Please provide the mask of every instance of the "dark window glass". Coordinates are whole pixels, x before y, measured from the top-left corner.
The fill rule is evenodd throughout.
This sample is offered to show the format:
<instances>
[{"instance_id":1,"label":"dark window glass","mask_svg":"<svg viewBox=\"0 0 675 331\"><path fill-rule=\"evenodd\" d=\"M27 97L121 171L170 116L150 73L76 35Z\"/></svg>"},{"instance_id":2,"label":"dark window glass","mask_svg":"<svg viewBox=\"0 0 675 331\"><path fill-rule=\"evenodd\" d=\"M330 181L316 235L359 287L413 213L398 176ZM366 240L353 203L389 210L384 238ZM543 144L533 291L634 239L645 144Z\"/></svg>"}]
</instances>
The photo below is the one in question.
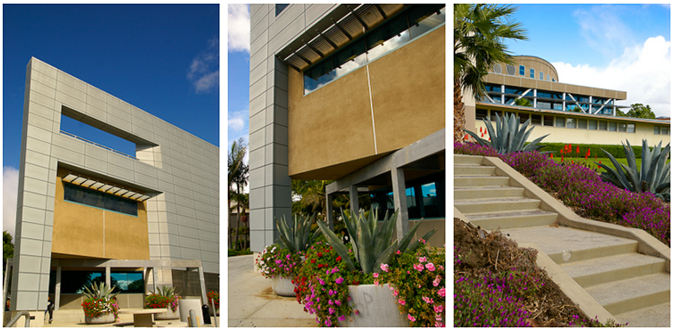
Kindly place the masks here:
<instances>
[{"instance_id":1,"label":"dark window glass","mask_svg":"<svg viewBox=\"0 0 675 331\"><path fill-rule=\"evenodd\" d=\"M571 118L567 118L566 121L566 127L569 128L576 128L576 119Z\"/></svg>"},{"instance_id":2,"label":"dark window glass","mask_svg":"<svg viewBox=\"0 0 675 331\"><path fill-rule=\"evenodd\" d=\"M522 124L526 122L529 118L529 114L525 113L520 113L518 114L520 121L521 125Z\"/></svg>"},{"instance_id":3,"label":"dark window glass","mask_svg":"<svg viewBox=\"0 0 675 331\"><path fill-rule=\"evenodd\" d=\"M617 131L617 123L615 122L609 122L609 126L608 124L609 131Z\"/></svg>"},{"instance_id":4,"label":"dark window glass","mask_svg":"<svg viewBox=\"0 0 675 331\"><path fill-rule=\"evenodd\" d=\"M555 120L555 126L558 127L565 127L565 118L561 117L556 117Z\"/></svg>"},{"instance_id":5,"label":"dark window glass","mask_svg":"<svg viewBox=\"0 0 675 331\"><path fill-rule=\"evenodd\" d=\"M669 127L664 127L666 126L662 127L662 131L661 131L663 135L668 135L669 133Z\"/></svg>"},{"instance_id":6,"label":"dark window glass","mask_svg":"<svg viewBox=\"0 0 675 331\"><path fill-rule=\"evenodd\" d=\"M64 182L64 200L84 204L90 206L127 214L137 216L138 203L136 201L123 198L109 194L75 185Z\"/></svg>"},{"instance_id":7,"label":"dark window glass","mask_svg":"<svg viewBox=\"0 0 675 331\"><path fill-rule=\"evenodd\" d=\"M654 129L654 134L656 135L660 135L660 126L656 126L655 124Z\"/></svg>"},{"instance_id":8,"label":"dark window glass","mask_svg":"<svg viewBox=\"0 0 675 331\"><path fill-rule=\"evenodd\" d=\"M276 4L275 7L275 16L277 16L290 4Z\"/></svg>"},{"instance_id":9,"label":"dark window glass","mask_svg":"<svg viewBox=\"0 0 675 331\"><path fill-rule=\"evenodd\" d=\"M543 80L543 72L540 72L540 78L538 79Z\"/></svg>"},{"instance_id":10,"label":"dark window glass","mask_svg":"<svg viewBox=\"0 0 675 331\"><path fill-rule=\"evenodd\" d=\"M552 98L552 93L541 91L537 91L537 97L540 98Z\"/></svg>"},{"instance_id":11,"label":"dark window glass","mask_svg":"<svg viewBox=\"0 0 675 331\"><path fill-rule=\"evenodd\" d=\"M578 129L587 129L587 120L585 119L579 119L578 122Z\"/></svg>"},{"instance_id":12,"label":"dark window glass","mask_svg":"<svg viewBox=\"0 0 675 331\"><path fill-rule=\"evenodd\" d=\"M488 116L488 110L484 109L476 109L476 117L474 117L478 120L482 120L487 118Z\"/></svg>"},{"instance_id":13,"label":"dark window glass","mask_svg":"<svg viewBox=\"0 0 675 331\"><path fill-rule=\"evenodd\" d=\"M531 116L531 123L534 125L542 125L542 115L534 114L532 115Z\"/></svg>"},{"instance_id":14,"label":"dark window glass","mask_svg":"<svg viewBox=\"0 0 675 331\"><path fill-rule=\"evenodd\" d=\"M597 120L589 120L588 123L588 129L591 130L597 130Z\"/></svg>"},{"instance_id":15,"label":"dark window glass","mask_svg":"<svg viewBox=\"0 0 675 331\"><path fill-rule=\"evenodd\" d=\"M549 115L544 115L544 126L553 126L554 124L554 117Z\"/></svg>"},{"instance_id":16,"label":"dark window glass","mask_svg":"<svg viewBox=\"0 0 675 331\"><path fill-rule=\"evenodd\" d=\"M635 124L629 123L631 124L627 124L626 132L629 133L634 133L635 131Z\"/></svg>"},{"instance_id":17,"label":"dark window glass","mask_svg":"<svg viewBox=\"0 0 675 331\"><path fill-rule=\"evenodd\" d=\"M554 110L558 110L562 111L563 110L562 103L553 103L553 108Z\"/></svg>"},{"instance_id":18,"label":"dark window glass","mask_svg":"<svg viewBox=\"0 0 675 331\"><path fill-rule=\"evenodd\" d=\"M521 76L525 76L525 66L521 65L519 67L519 73Z\"/></svg>"},{"instance_id":19,"label":"dark window glass","mask_svg":"<svg viewBox=\"0 0 675 331\"><path fill-rule=\"evenodd\" d=\"M530 78L535 78L535 70L532 68L530 68Z\"/></svg>"},{"instance_id":20,"label":"dark window glass","mask_svg":"<svg viewBox=\"0 0 675 331\"><path fill-rule=\"evenodd\" d=\"M607 122L605 121L599 121L599 130L606 131L607 131Z\"/></svg>"}]
</instances>

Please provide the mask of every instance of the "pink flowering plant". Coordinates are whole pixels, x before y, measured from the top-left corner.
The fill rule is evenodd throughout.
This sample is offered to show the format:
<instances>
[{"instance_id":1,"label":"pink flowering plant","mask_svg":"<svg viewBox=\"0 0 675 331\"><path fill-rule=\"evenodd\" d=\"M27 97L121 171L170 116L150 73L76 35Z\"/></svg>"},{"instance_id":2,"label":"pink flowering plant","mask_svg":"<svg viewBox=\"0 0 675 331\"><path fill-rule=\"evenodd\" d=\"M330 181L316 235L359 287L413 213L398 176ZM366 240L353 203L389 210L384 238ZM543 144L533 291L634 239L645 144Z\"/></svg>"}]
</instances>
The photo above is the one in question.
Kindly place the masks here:
<instances>
[{"instance_id":1,"label":"pink flowering plant","mask_svg":"<svg viewBox=\"0 0 675 331\"><path fill-rule=\"evenodd\" d=\"M287 278L292 278L296 273L301 264L301 258L305 253L298 251L294 253L278 244L274 244L265 248L256 259L255 263L262 275L266 278L272 278L276 276Z\"/></svg>"},{"instance_id":2,"label":"pink flowering plant","mask_svg":"<svg viewBox=\"0 0 675 331\"><path fill-rule=\"evenodd\" d=\"M400 311L408 318L411 327L445 327L445 248L434 247L427 245L423 239L419 239L420 243L414 251L402 253L398 252L389 265L381 265L382 272L374 275L377 281L381 283L389 283L392 294L398 302Z\"/></svg>"}]
</instances>

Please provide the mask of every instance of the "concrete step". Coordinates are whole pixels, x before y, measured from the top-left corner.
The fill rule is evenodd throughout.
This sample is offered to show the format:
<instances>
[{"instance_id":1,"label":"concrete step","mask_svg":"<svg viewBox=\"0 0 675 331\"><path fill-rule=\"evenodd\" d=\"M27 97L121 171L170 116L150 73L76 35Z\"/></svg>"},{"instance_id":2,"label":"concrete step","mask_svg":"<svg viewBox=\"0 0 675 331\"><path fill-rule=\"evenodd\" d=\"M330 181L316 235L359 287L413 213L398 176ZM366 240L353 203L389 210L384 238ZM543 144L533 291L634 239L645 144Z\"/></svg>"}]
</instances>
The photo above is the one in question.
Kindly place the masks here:
<instances>
[{"instance_id":1,"label":"concrete step","mask_svg":"<svg viewBox=\"0 0 675 331\"><path fill-rule=\"evenodd\" d=\"M555 262L559 264L569 263L621 254L635 253L637 250L638 241L594 232L565 227L539 226L541 227L517 228L502 231L518 243L534 243Z\"/></svg>"},{"instance_id":2,"label":"concrete step","mask_svg":"<svg viewBox=\"0 0 675 331\"><path fill-rule=\"evenodd\" d=\"M664 272L666 263L664 259L654 257L637 253L630 253L592 259L571 263L563 264L561 268L583 288L599 285L604 283Z\"/></svg>"},{"instance_id":3,"label":"concrete step","mask_svg":"<svg viewBox=\"0 0 675 331\"><path fill-rule=\"evenodd\" d=\"M473 164L478 165L482 163L483 157L483 156L466 155L456 154L454 156L454 163L455 165L462 164Z\"/></svg>"},{"instance_id":4,"label":"concrete step","mask_svg":"<svg viewBox=\"0 0 675 331\"><path fill-rule=\"evenodd\" d=\"M535 210L539 208L541 201L537 199L531 199L520 197L518 198L502 198L480 199L475 199L455 201L454 206L468 217L472 214L481 213L483 214L488 213L498 213L514 211L531 210Z\"/></svg>"},{"instance_id":5,"label":"concrete step","mask_svg":"<svg viewBox=\"0 0 675 331\"><path fill-rule=\"evenodd\" d=\"M457 187L503 187L508 186L509 181L509 177L497 176L454 176L454 186Z\"/></svg>"},{"instance_id":6,"label":"concrete step","mask_svg":"<svg viewBox=\"0 0 675 331\"><path fill-rule=\"evenodd\" d=\"M484 229L490 230L516 228L529 227L538 227L544 225L551 225L557 218L557 213L546 212L539 209L534 209L530 210L523 210L507 212L489 213L483 213L466 215L470 222Z\"/></svg>"},{"instance_id":7,"label":"concrete step","mask_svg":"<svg viewBox=\"0 0 675 331\"><path fill-rule=\"evenodd\" d=\"M492 166L470 165L454 165L454 176L463 175L483 175L487 176L494 175L496 167Z\"/></svg>"},{"instance_id":8,"label":"concrete step","mask_svg":"<svg viewBox=\"0 0 675 331\"><path fill-rule=\"evenodd\" d=\"M668 302L636 310L621 314L615 315L619 323L628 323L627 327L670 327L670 303Z\"/></svg>"},{"instance_id":9,"label":"concrete step","mask_svg":"<svg viewBox=\"0 0 675 331\"><path fill-rule=\"evenodd\" d=\"M587 292L612 314L615 315L627 313L636 310L669 302L670 298L670 275L663 273L649 275L606 283L599 285L586 288Z\"/></svg>"},{"instance_id":10,"label":"concrete step","mask_svg":"<svg viewBox=\"0 0 675 331\"><path fill-rule=\"evenodd\" d=\"M455 203L462 200L469 199L493 198L524 197L524 188L510 187L471 187L457 188L457 186L454 190L454 199Z\"/></svg>"}]
</instances>

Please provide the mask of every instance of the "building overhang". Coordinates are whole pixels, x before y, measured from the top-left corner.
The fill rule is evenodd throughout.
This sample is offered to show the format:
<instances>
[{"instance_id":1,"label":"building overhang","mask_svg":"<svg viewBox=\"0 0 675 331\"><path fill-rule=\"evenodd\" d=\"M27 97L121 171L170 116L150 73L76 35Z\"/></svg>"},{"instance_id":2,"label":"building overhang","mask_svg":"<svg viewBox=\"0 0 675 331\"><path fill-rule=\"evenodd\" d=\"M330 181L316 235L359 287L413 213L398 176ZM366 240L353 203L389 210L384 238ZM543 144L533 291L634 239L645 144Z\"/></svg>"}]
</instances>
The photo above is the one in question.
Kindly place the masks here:
<instances>
[{"instance_id":1,"label":"building overhang","mask_svg":"<svg viewBox=\"0 0 675 331\"><path fill-rule=\"evenodd\" d=\"M147 200L153 196L133 190L125 188L119 185L88 177L73 173L70 173L63 177L62 181L65 182L98 191L108 194L113 195L127 199L142 202Z\"/></svg>"}]
</instances>

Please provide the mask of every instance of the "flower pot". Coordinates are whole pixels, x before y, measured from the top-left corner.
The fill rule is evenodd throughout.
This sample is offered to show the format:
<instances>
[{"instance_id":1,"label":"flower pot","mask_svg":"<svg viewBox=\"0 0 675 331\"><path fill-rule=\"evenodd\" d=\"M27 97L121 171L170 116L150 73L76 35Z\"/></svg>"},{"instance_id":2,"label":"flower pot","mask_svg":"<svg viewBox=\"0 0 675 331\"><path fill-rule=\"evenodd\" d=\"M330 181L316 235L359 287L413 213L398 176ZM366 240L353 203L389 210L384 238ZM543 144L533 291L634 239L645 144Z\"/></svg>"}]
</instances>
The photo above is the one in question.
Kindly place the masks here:
<instances>
[{"instance_id":1,"label":"flower pot","mask_svg":"<svg viewBox=\"0 0 675 331\"><path fill-rule=\"evenodd\" d=\"M90 317L85 315L85 323L88 324L102 324L111 323L115 322L115 316L112 312L107 312L100 315L97 317Z\"/></svg>"},{"instance_id":2,"label":"flower pot","mask_svg":"<svg viewBox=\"0 0 675 331\"><path fill-rule=\"evenodd\" d=\"M272 282L272 287L275 293L280 296L289 297L295 297L296 295L294 291L295 287L296 286L292 283L292 279L283 277L277 275L271 278Z\"/></svg>"},{"instance_id":3,"label":"flower pot","mask_svg":"<svg viewBox=\"0 0 675 331\"><path fill-rule=\"evenodd\" d=\"M175 312L172 311L170 307L165 307L167 308L167 312L154 315L154 319L157 320L172 320L179 319L180 317L180 312L178 307Z\"/></svg>"},{"instance_id":4,"label":"flower pot","mask_svg":"<svg viewBox=\"0 0 675 331\"><path fill-rule=\"evenodd\" d=\"M339 323L342 326L357 327L409 327L409 323L406 316L400 313L396 299L389 288L389 284L379 285L370 285L352 285L348 286L349 292L354 308L359 311L358 315L352 314L344 321Z\"/></svg>"}]
</instances>

